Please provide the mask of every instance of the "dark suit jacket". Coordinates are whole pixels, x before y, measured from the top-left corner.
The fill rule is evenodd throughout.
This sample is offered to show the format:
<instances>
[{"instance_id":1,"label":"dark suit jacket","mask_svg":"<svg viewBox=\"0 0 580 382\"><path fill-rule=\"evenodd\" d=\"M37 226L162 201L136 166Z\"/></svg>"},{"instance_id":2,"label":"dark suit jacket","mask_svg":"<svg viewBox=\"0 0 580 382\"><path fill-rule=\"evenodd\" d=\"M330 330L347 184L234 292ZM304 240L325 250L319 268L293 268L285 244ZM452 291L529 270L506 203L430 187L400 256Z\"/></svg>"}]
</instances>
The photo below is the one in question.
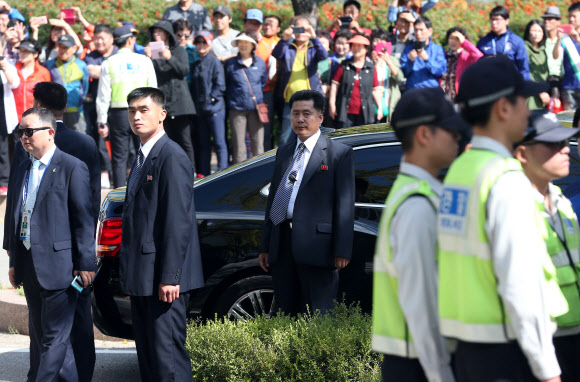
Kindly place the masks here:
<instances>
[{"instance_id":1,"label":"dark suit jacket","mask_svg":"<svg viewBox=\"0 0 580 382\"><path fill-rule=\"evenodd\" d=\"M123 231L120 255L120 279L123 290L130 296L157 296L159 283L180 285L180 293L203 286L203 279L193 193L194 172L190 160L180 146L164 135L153 147L145 161L138 178L126 195L123 213Z\"/></svg>"},{"instance_id":2,"label":"dark suit jacket","mask_svg":"<svg viewBox=\"0 0 580 382\"><path fill-rule=\"evenodd\" d=\"M95 228L97 223L101 203L100 162L98 150L96 145L94 139L89 136L67 128L62 122L57 122L57 128L55 136L55 143L60 150L81 160L87 165L90 175L90 183L92 199L92 210L94 218ZM29 158L29 154L24 150L20 141L18 141L15 146L11 167L10 180L15 169L22 161ZM9 221L5 219L5 230L3 248L8 250L8 240L7 242L8 233L7 229Z\"/></svg>"},{"instance_id":3,"label":"dark suit jacket","mask_svg":"<svg viewBox=\"0 0 580 382\"><path fill-rule=\"evenodd\" d=\"M66 289L73 280L73 270L96 271L94 229L91 201L88 169L84 163L56 148L53 158L46 169L38 191L33 213L30 220L31 238L31 252L38 280L42 287L49 290ZM32 162L27 158L16 167L9 188L7 199L11 202L6 214L10 216L9 233L10 266L15 268L15 275L18 283L22 280L21 267L25 249L19 242L20 227L18 225L20 218L23 195L23 189L27 174Z\"/></svg>"},{"instance_id":4,"label":"dark suit jacket","mask_svg":"<svg viewBox=\"0 0 580 382\"><path fill-rule=\"evenodd\" d=\"M353 238L355 189L353 149L348 146L333 141L322 134L318 139L304 173L296 198L293 211L292 248L293 258L297 264L325 267L334 267L334 256L351 259ZM287 144L279 148L276 156L275 167L269 193L262 240L261 251L269 253L269 264L275 264L278 258L280 226L275 226L270 219L271 204L284 174L292 159L296 146L296 138Z\"/></svg>"}]
</instances>

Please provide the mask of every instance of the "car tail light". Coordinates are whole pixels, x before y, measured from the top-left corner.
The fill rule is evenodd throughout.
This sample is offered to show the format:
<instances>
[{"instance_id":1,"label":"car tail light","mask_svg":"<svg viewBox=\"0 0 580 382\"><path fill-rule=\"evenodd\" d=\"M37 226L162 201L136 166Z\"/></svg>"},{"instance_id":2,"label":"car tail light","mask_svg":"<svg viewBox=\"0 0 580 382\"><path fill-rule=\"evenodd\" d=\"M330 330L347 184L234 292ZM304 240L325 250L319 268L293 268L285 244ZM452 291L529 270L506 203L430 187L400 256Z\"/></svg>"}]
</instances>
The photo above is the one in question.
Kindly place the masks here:
<instances>
[{"instance_id":1,"label":"car tail light","mask_svg":"<svg viewBox=\"0 0 580 382\"><path fill-rule=\"evenodd\" d=\"M104 220L100 225L97 238L97 257L115 257L119 252L121 244L122 232L122 218L110 218Z\"/></svg>"}]
</instances>

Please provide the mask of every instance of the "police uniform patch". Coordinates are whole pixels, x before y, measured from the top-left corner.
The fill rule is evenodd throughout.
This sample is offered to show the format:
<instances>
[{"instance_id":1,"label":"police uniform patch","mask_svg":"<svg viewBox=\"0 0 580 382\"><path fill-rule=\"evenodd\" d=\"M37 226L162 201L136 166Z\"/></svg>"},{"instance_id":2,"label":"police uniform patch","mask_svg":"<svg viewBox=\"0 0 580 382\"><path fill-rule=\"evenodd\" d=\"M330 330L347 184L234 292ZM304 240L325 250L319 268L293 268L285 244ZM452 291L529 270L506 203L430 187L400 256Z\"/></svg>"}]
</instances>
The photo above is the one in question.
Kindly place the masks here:
<instances>
[{"instance_id":1,"label":"police uniform patch","mask_svg":"<svg viewBox=\"0 0 580 382\"><path fill-rule=\"evenodd\" d=\"M563 218L563 224L566 229L568 233L568 234L573 235L575 234L575 230L573 222L568 218Z\"/></svg>"},{"instance_id":2,"label":"police uniform patch","mask_svg":"<svg viewBox=\"0 0 580 382\"><path fill-rule=\"evenodd\" d=\"M463 236L466 231L466 220L467 206L469 198L469 188L461 188L457 186L452 187L445 187L443 191L440 204L438 220L439 220L439 230L444 233Z\"/></svg>"}]
</instances>

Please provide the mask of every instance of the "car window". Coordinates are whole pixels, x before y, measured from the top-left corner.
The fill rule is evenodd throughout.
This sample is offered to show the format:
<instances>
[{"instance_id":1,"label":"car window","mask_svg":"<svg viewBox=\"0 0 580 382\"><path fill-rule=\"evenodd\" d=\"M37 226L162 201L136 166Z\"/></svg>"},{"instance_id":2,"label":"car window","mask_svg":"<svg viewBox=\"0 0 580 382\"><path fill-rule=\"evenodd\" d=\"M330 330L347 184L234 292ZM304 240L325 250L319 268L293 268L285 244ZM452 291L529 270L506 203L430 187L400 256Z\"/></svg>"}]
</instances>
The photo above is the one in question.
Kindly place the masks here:
<instances>
[{"instance_id":1,"label":"car window","mask_svg":"<svg viewBox=\"0 0 580 382\"><path fill-rule=\"evenodd\" d=\"M396 143L364 146L355 148L355 181L356 191L355 202L360 203L370 203L383 205L395 179L396 179L402 154L402 150L400 144Z\"/></svg>"}]
</instances>

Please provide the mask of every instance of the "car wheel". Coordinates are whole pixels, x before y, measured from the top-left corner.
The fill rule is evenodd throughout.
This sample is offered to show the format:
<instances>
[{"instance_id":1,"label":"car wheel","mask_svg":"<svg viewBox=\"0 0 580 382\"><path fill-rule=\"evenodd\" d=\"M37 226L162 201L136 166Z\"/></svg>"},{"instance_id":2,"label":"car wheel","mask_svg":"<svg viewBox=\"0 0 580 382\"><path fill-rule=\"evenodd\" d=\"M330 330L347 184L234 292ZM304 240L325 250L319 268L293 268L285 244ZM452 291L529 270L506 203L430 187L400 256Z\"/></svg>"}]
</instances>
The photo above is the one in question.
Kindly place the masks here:
<instances>
[{"instance_id":1,"label":"car wheel","mask_svg":"<svg viewBox=\"0 0 580 382\"><path fill-rule=\"evenodd\" d=\"M270 276L253 276L238 281L227 288L218 300L216 304L216 311L219 316L225 316L232 318L245 320L254 318L261 315L268 317L272 316L274 312L274 293Z\"/></svg>"}]
</instances>

